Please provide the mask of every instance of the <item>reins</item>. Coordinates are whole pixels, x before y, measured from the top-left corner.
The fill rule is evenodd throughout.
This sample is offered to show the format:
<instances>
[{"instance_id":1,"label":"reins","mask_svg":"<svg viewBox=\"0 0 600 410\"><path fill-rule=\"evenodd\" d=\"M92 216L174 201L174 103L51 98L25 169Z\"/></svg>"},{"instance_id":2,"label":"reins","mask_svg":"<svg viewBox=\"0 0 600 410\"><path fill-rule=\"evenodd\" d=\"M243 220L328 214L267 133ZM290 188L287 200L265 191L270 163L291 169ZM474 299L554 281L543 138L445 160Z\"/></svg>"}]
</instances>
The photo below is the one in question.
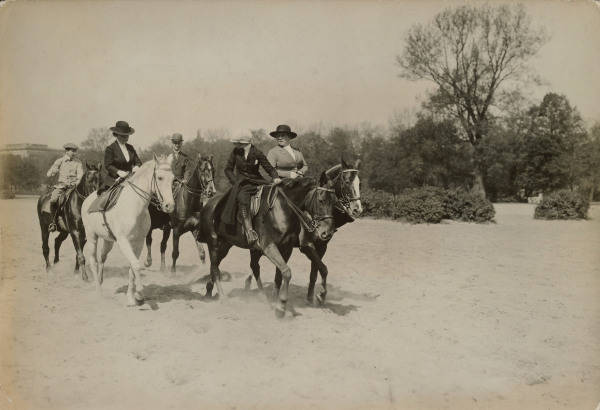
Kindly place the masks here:
<instances>
[{"instance_id":1,"label":"reins","mask_svg":"<svg viewBox=\"0 0 600 410\"><path fill-rule=\"evenodd\" d=\"M150 203L151 205L160 210L163 206L164 198L159 188L156 176L156 163L153 170L153 174L151 182L151 192L149 193L144 190L132 182L128 178L123 182L127 182L131 187L133 191L139 196ZM157 198L152 195L152 190L156 194Z\"/></svg>"},{"instance_id":2,"label":"reins","mask_svg":"<svg viewBox=\"0 0 600 410\"><path fill-rule=\"evenodd\" d=\"M309 212L303 212L285 193L278 185L277 187L278 191L286 201L286 202L295 215L297 216L302 226L309 232L314 232L318 226L320 221L328 219L333 219L333 215L321 215L311 216ZM313 197L315 195L317 190L335 193L336 192L332 189L321 187L315 187L312 195L309 196ZM307 199L305 199L304 202L305 204Z\"/></svg>"},{"instance_id":3,"label":"reins","mask_svg":"<svg viewBox=\"0 0 600 410\"><path fill-rule=\"evenodd\" d=\"M203 182L201 177L197 177L201 186L200 189L189 186L189 182L197 172L201 161L197 161L193 171L188 179L178 180L181 184L175 189L174 196L178 195L181 189L185 189L188 193L194 196L200 196L209 197L208 190L211 182L214 182L212 175L210 180L205 183Z\"/></svg>"}]
</instances>

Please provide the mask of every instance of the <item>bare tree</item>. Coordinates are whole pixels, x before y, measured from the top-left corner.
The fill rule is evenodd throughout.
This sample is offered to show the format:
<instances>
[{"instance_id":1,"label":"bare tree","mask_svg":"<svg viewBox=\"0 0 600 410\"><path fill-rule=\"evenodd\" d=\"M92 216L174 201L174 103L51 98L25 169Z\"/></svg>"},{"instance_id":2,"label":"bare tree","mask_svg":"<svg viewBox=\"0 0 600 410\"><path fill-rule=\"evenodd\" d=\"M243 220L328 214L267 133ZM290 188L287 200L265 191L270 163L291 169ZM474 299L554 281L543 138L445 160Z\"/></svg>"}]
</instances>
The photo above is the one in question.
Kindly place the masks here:
<instances>
[{"instance_id":1,"label":"bare tree","mask_svg":"<svg viewBox=\"0 0 600 410\"><path fill-rule=\"evenodd\" d=\"M527 80L531 71L526 64L537 52L547 39L543 29L534 29L522 5L512 7L507 5L494 7L486 6L463 6L444 10L426 25L416 24L409 30L403 54L396 59L402 70L401 76L411 80L430 80L438 86L430 101L458 121L465 138L474 146L475 174L475 189L484 192L481 164L478 160L478 143L487 134L490 117L490 107L494 105L500 87L511 82L515 84Z\"/></svg>"}]
</instances>

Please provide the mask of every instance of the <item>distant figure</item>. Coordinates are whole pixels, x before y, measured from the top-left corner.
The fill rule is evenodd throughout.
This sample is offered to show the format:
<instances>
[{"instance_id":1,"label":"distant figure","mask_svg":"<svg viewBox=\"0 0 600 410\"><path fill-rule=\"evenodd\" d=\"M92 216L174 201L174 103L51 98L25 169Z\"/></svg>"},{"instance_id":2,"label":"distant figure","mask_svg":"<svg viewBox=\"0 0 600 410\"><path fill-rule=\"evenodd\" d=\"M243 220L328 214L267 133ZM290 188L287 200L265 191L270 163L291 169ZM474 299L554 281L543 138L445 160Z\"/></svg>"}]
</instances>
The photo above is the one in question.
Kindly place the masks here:
<instances>
[{"instance_id":1,"label":"distant figure","mask_svg":"<svg viewBox=\"0 0 600 410\"><path fill-rule=\"evenodd\" d=\"M188 162L190 159L188 155L184 152L181 149L183 141L183 136L179 133L174 133L171 138L172 146L172 153L169 154L169 157L172 158L172 168L175 179L174 181L181 182L183 179Z\"/></svg>"},{"instance_id":2,"label":"distant figure","mask_svg":"<svg viewBox=\"0 0 600 410\"><path fill-rule=\"evenodd\" d=\"M225 169L225 174L232 185L222 216L222 219L225 224L231 226L236 224L236 213L237 209L236 204L240 207L243 220L243 225L248 243L252 245L258 240L258 236L252 226L252 221L249 213L250 207L250 199L257 191L259 185L269 183L259 174L259 166L272 177L275 184L279 184L281 181L276 171L266 157L259 149L252 145L250 137L242 137L237 139L232 140L235 146L230 156Z\"/></svg>"},{"instance_id":3,"label":"distant figure","mask_svg":"<svg viewBox=\"0 0 600 410\"><path fill-rule=\"evenodd\" d=\"M289 125L278 125L275 131L269 134L276 139L279 145L274 147L268 152L267 157L269 161L275 168L278 174L282 178L295 178L299 176L304 176L308 170L308 167L302 153L290 146L291 139L296 138L297 134L291 131Z\"/></svg>"},{"instance_id":4,"label":"distant figure","mask_svg":"<svg viewBox=\"0 0 600 410\"><path fill-rule=\"evenodd\" d=\"M109 186L112 186L118 178L126 178L131 172L135 173L142 164L133 146L127 143L130 135L134 133L134 129L130 127L128 123L124 121L117 121L116 125L110 128L117 140L105 149L104 160L104 166L108 173L109 177L107 180Z\"/></svg>"},{"instance_id":5,"label":"distant figure","mask_svg":"<svg viewBox=\"0 0 600 410\"><path fill-rule=\"evenodd\" d=\"M65 155L57 159L47 173L48 178L58 174L58 181L51 194L50 201L50 213L52 216L52 221L48 226L49 231L53 232L57 230L56 223L57 207L59 198L70 188L78 184L84 173L82 163L75 157L78 147L72 143L68 143L63 146L65 150Z\"/></svg>"}]
</instances>

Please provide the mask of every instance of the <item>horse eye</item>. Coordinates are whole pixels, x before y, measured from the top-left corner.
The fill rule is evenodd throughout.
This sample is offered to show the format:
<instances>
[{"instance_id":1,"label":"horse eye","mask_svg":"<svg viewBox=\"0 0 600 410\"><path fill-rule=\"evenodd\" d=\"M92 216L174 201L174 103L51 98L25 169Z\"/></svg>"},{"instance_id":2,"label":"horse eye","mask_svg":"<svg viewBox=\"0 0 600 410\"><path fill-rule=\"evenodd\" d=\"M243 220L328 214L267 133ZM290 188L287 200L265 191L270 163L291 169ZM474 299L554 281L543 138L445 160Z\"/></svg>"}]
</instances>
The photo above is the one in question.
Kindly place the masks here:
<instances>
[{"instance_id":1,"label":"horse eye","mask_svg":"<svg viewBox=\"0 0 600 410\"><path fill-rule=\"evenodd\" d=\"M160 176L159 175L158 180L162 180L161 181L164 179L162 178L164 177Z\"/></svg>"}]
</instances>

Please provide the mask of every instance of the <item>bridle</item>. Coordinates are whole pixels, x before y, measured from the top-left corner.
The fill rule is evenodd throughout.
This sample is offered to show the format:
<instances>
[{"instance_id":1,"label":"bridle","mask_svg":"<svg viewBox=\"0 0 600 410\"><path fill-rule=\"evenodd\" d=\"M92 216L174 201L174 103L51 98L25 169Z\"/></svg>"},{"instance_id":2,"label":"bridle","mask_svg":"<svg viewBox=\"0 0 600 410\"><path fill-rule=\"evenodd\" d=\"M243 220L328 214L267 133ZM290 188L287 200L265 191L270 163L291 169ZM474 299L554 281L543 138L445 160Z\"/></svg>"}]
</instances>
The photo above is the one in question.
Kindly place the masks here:
<instances>
[{"instance_id":1,"label":"bridle","mask_svg":"<svg viewBox=\"0 0 600 410\"><path fill-rule=\"evenodd\" d=\"M291 200L280 187L277 187L279 192L286 201L290 208L298 218L305 230L311 233L317 229L321 221L329 219L334 219L334 216L329 214L311 216L309 210L303 211L296 205ZM313 188L314 192L306 196L302 204L305 207L309 206L308 201L312 201L318 190L333 193L335 197L335 190L333 189L318 186Z\"/></svg>"},{"instance_id":2,"label":"bridle","mask_svg":"<svg viewBox=\"0 0 600 410\"><path fill-rule=\"evenodd\" d=\"M133 191L145 200L149 201L149 203L159 210L163 209L164 201L164 197L158 185L157 178L157 164L155 163L152 176L150 194L129 180L129 177L123 181L128 183L131 187Z\"/></svg>"},{"instance_id":3,"label":"bridle","mask_svg":"<svg viewBox=\"0 0 600 410\"><path fill-rule=\"evenodd\" d=\"M208 198L211 197L211 193L210 188L212 183L214 184L213 170L213 166L208 162L211 167L210 172L211 176L209 180L203 181L202 177L198 177L201 187L199 189L189 186L189 182L192 178L198 171L199 166L201 161L199 159L195 165L194 169L187 180L178 180L180 184L175 195L177 195L181 189L185 189L187 192L193 196L199 196Z\"/></svg>"},{"instance_id":4,"label":"bridle","mask_svg":"<svg viewBox=\"0 0 600 410\"><path fill-rule=\"evenodd\" d=\"M86 175L91 171L87 170L84 174L81 179L81 182L76 185L74 189L74 191L79 198L83 200L87 198L91 193L92 192L85 192L83 195L79 190L79 184L80 186L82 181L84 186L86 186L85 179ZM98 175L100 171L96 170L94 170L94 172L98 172Z\"/></svg>"},{"instance_id":5,"label":"bridle","mask_svg":"<svg viewBox=\"0 0 600 410\"><path fill-rule=\"evenodd\" d=\"M339 174L334 178L339 180L335 182L336 192L337 197L338 195L338 200L343 209L341 209L349 215L352 214L350 210L350 203L361 199L360 196L354 196L350 188L343 181L342 174L348 172L360 172L356 169L350 168L352 169L345 169L341 170Z\"/></svg>"}]
</instances>

